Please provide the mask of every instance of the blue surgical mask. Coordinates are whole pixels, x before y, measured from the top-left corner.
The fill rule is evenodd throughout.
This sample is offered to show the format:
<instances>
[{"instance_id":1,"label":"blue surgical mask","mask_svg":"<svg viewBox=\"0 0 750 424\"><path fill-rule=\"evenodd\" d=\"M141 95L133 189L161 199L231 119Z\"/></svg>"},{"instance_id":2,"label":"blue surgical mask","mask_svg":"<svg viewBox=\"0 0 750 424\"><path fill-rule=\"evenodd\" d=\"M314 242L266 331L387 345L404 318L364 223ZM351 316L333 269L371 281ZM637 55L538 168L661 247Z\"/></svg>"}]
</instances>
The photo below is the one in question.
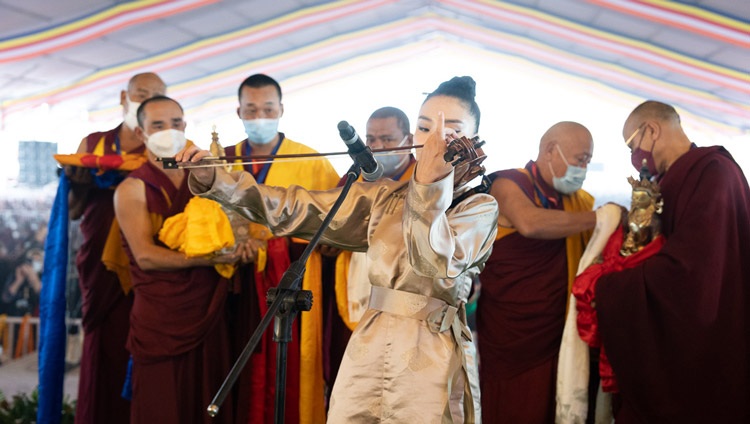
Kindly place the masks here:
<instances>
[{"instance_id":1,"label":"blue surgical mask","mask_svg":"<svg viewBox=\"0 0 750 424\"><path fill-rule=\"evenodd\" d=\"M586 176L587 169L582 167L570 165L566 159L559 145L556 146L563 160L567 166L566 174L562 177L556 177L552 169L551 162L548 164L553 177L553 186L556 191L563 194L572 194L581 188Z\"/></svg>"},{"instance_id":2,"label":"blue surgical mask","mask_svg":"<svg viewBox=\"0 0 750 424\"><path fill-rule=\"evenodd\" d=\"M256 144L267 144L271 142L277 134L279 121L278 119L260 119L246 120L242 120L249 142Z\"/></svg>"}]
</instances>

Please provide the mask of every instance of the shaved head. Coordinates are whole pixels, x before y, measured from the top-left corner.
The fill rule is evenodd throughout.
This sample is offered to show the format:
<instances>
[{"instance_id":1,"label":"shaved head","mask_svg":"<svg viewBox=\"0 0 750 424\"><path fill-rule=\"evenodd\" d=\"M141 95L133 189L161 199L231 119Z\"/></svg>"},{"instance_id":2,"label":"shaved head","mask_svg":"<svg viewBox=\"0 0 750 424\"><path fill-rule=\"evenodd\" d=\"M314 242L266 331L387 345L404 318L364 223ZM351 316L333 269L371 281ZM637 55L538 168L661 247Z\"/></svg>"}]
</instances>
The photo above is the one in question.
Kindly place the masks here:
<instances>
[{"instance_id":1,"label":"shaved head","mask_svg":"<svg viewBox=\"0 0 750 424\"><path fill-rule=\"evenodd\" d=\"M129 81L127 88L129 92L132 91L137 90L138 87L143 86L150 87L154 87L155 91L160 95L164 95L166 92L166 85L163 81L157 74L151 72L147 72L134 75Z\"/></svg>"},{"instance_id":2,"label":"shaved head","mask_svg":"<svg viewBox=\"0 0 750 424\"><path fill-rule=\"evenodd\" d=\"M662 103L657 101L649 100L636 107L631 113L628 120L634 120L641 121L654 120L662 122L668 122L680 124L680 117L676 110L670 105Z\"/></svg>"},{"instance_id":3,"label":"shaved head","mask_svg":"<svg viewBox=\"0 0 750 424\"><path fill-rule=\"evenodd\" d=\"M539 152L540 156L551 148L555 143L560 144L561 148L576 147L589 147L593 145L593 139L591 134L586 127L578 123L570 121L564 121L555 124L548 129L541 138Z\"/></svg>"}]
</instances>

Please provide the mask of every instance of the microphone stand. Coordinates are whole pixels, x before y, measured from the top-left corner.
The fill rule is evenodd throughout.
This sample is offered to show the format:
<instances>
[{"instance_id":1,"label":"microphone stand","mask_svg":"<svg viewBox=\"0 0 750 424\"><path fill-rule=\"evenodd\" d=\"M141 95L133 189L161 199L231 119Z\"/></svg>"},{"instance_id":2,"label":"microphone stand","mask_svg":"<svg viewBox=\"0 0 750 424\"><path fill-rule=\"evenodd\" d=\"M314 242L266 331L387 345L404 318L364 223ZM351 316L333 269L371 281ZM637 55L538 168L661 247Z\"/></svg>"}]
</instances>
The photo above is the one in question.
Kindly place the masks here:
<instances>
[{"instance_id":1,"label":"microphone stand","mask_svg":"<svg viewBox=\"0 0 750 424\"><path fill-rule=\"evenodd\" d=\"M277 350L275 408L274 423L279 424L284 424L284 408L286 384L287 345L292 339L292 325L295 317L299 311L309 311L312 306L312 292L305 290L299 290L300 283L304 275L306 262L343 202L354 182L360 176L360 166L356 161L347 172L347 179L338 198L303 252L300 258L293 262L288 270L284 272L278 287L269 289L267 299L269 308L230 371L207 409L209 416L214 417L218 414L220 406L230 391L270 323L272 317L275 317L273 340L278 343Z\"/></svg>"}]
</instances>

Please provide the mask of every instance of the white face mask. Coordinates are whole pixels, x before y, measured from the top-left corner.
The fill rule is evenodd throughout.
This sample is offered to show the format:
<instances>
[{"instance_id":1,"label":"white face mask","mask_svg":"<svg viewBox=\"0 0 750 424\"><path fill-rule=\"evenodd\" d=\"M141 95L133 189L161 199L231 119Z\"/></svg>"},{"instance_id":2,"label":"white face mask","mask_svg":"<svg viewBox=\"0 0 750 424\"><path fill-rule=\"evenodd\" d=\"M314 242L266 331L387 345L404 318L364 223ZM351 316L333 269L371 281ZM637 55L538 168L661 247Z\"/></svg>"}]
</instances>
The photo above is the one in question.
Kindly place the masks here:
<instances>
[{"instance_id":1,"label":"white face mask","mask_svg":"<svg viewBox=\"0 0 750 424\"><path fill-rule=\"evenodd\" d=\"M278 129L279 119L261 119L245 120L243 119L242 121L249 141L255 144L267 144L271 142L278 133Z\"/></svg>"},{"instance_id":2,"label":"white face mask","mask_svg":"<svg viewBox=\"0 0 750 424\"><path fill-rule=\"evenodd\" d=\"M43 264L41 261L35 260L36 261L32 261L32 267L35 273L39 274L42 272L43 268Z\"/></svg>"},{"instance_id":3,"label":"white face mask","mask_svg":"<svg viewBox=\"0 0 750 424\"><path fill-rule=\"evenodd\" d=\"M409 161L409 156L406 151L390 152L399 154L391 154L379 155L376 160L381 163L384 169L383 176L390 178L394 177L400 170L403 165ZM392 147L400 147L404 145L408 138L408 135L403 138L399 144Z\"/></svg>"},{"instance_id":4,"label":"white face mask","mask_svg":"<svg viewBox=\"0 0 750 424\"><path fill-rule=\"evenodd\" d=\"M140 106L141 102L134 102L129 99L129 96L126 91L126 97L127 111L124 117L124 122L127 127L133 130L138 126L137 117L137 111Z\"/></svg>"},{"instance_id":5,"label":"white face mask","mask_svg":"<svg viewBox=\"0 0 750 424\"><path fill-rule=\"evenodd\" d=\"M149 134L145 144L148 150L152 152L156 156L161 158L166 157L174 157L176 153L183 149L186 144L186 140L184 132L176 129L166 129L150 135Z\"/></svg>"}]
</instances>

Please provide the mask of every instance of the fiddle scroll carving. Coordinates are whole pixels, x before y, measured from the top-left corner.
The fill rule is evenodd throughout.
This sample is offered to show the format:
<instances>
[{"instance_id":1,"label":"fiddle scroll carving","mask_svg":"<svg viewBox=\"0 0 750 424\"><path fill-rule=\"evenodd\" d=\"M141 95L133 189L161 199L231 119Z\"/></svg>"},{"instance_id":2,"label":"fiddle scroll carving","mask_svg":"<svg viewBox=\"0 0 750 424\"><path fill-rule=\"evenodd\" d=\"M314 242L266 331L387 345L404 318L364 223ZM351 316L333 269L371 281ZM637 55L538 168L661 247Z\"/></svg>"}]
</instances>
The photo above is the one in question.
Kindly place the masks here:
<instances>
[{"instance_id":1,"label":"fiddle scroll carving","mask_svg":"<svg viewBox=\"0 0 750 424\"><path fill-rule=\"evenodd\" d=\"M485 173L485 169L482 163L486 158L486 156L481 148L485 143L484 139L480 141L479 137L473 137L472 139L462 136L463 137L453 139L448 143L447 150L443 157L446 162L451 162L454 167L454 186L457 187L467 183L476 177Z\"/></svg>"}]
</instances>

